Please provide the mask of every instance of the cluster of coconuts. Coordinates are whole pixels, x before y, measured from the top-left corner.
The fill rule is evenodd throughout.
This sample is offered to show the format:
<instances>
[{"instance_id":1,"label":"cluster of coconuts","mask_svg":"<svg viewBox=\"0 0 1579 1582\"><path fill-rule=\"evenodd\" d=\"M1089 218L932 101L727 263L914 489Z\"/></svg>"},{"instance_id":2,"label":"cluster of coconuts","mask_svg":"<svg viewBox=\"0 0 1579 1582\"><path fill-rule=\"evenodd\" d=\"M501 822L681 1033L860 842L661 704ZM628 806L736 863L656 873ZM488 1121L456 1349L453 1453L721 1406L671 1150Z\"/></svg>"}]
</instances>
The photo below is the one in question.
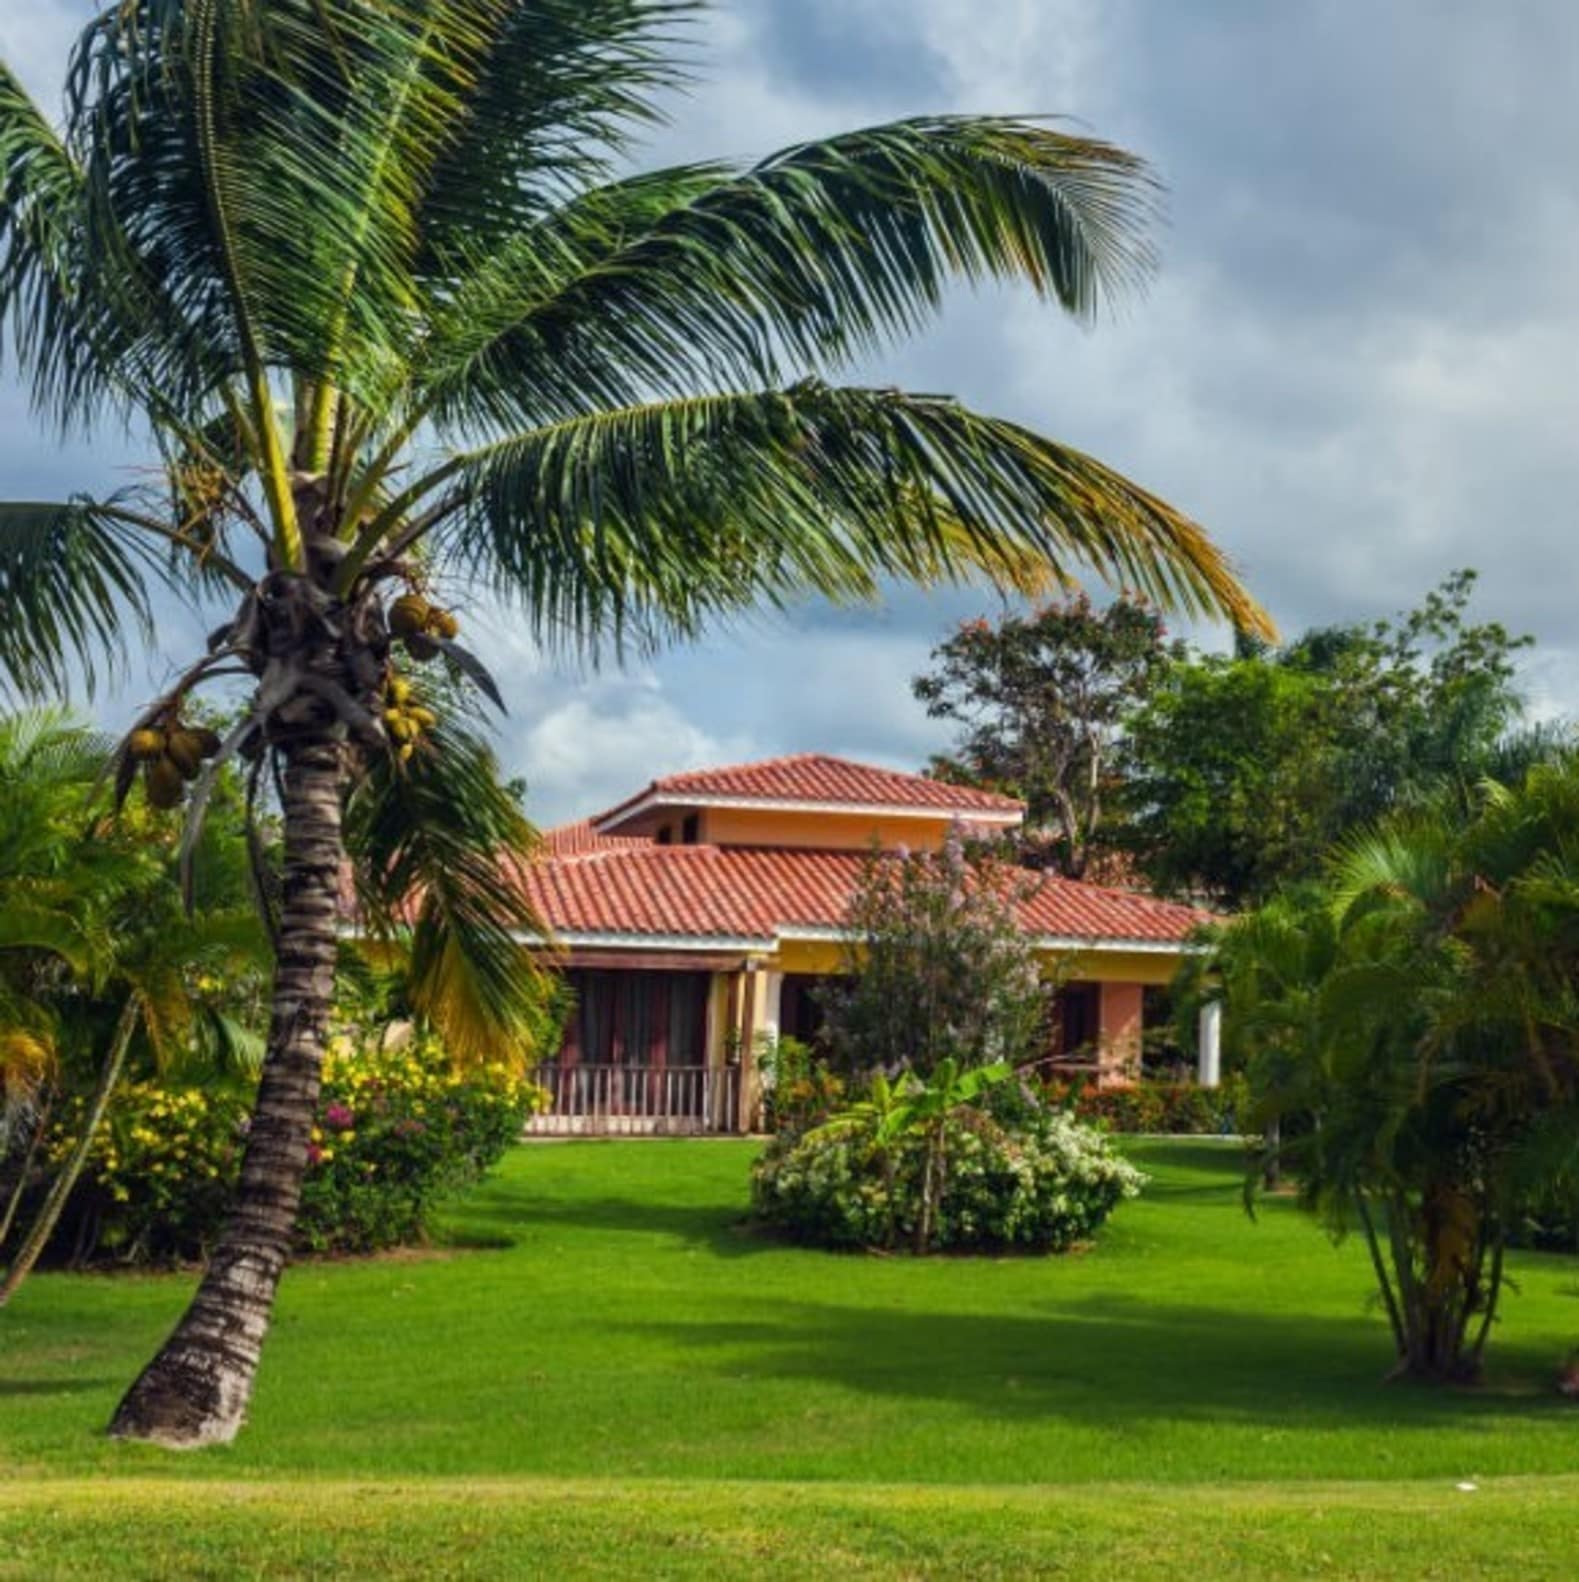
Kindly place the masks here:
<instances>
[{"instance_id":1,"label":"cluster of coconuts","mask_svg":"<svg viewBox=\"0 0 1579 1582\"><path fill-rule=\"evenodd\" d=\"M394 600L389 609L388 623L391 633L402 642L412 658L420 661L431 660L440 652L439 639L451 640L458 634L459 624L452 612L431 604L419 594L408 593Z\"/></svg>"},{"instance_id":2,"label":"cluster of coconuts","mask_svg":"<svg viewBox=\"0 0 1579 1582\"><path fill-rule=\"evenodd\" d=\"M433 711L414 701L411 683L397 673L392 673L386 686L386 706L383 711L383 721L391 739L397 746L397 755L401 762L409 761L422 734L437 725L437 716Z\"/></svg>"},{"instance_id":3,"label":"cluster of coconuts","mask_svg":"<svg viewBox=\"0 0 1579 1582\"><path fill-rule=\"evenodd\" d=\"M159 809L172 809L182 801L186 784L200 773L204 761L214 756L220 749L221 737L209 727L188 727L175 720L162 725L149 725L132 732L128 739L127 749L131 757L140 762L148 804Z\"/></svg>"}]
</instances>

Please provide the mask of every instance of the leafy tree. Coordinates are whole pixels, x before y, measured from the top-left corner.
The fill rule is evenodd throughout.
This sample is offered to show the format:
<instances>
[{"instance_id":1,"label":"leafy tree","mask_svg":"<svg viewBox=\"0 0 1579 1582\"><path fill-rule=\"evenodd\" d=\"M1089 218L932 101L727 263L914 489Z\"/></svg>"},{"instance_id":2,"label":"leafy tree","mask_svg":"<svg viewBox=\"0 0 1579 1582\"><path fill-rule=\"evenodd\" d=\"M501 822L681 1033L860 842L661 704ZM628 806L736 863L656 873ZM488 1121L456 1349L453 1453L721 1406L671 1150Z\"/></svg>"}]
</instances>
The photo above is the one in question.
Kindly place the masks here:
<instances>
[{"instance_id":1,"label":"leafy tree","mask_svg":"<svg viewBox=\"0 0 1579 1582\"><path fill-rule=\"evenodd\" d=\"M1403 1372L1434 1380L1465 1380L1478 1374L1504 1285L1504 1249L1523 1205L1552 1183L1573 1179L1579 1153L1579 876L1573 857L1579 832L1579 759L1535 767L1517 787L1482 786L1468 808L1453 796L1402 814L1345 848L1321 890L1279 899L1225 929L1213 965L1226 1006L1225 1026L1247 1063L1262 1122L1284 1125L1278 1154L1336 1235L1358 1228L1367 1245Z\"/></svg>"},{"instance_id":2,"label":"leafy tree","mask_svg":"<svg viewBox=\"0 0 1579 1582\"><path fill-rule=\"evenodd\" d=\"M199 815L216 766L241 753L254 789L279 778L283 846L273 1023L234 1214L187 1315L115 1413L114 1433L183 1446L230 1439L243 1419L298 1200L333 984L343 867L350 858L367 915L388 930L413 922L418 1002L456 1044L529 1042L537 1004L515 940L532 922L510 877L531 834L485 751L429 703L437 663L491 688L438 595L468 588L512 598L544 641L589 651L693 633L716 614L805 595L874 597L886 580L985 577L1003 588L1043 588L1082 562L1168 604L1265 624L1197 525L1088 456L945 399L828 384L829 376L927 319L949 278L1018 278L1077 315L1146 274L1153 180L1139 160L1105 143L1006 118L930 117L817 140L743 169L712 163L621 175L631 139L690 68L674 41L689 5L667 0L128 0L98 13L78 41L60 131L0 71L0 327L41 414L68 428L132 415L155 436L160 480L131 495L0 507L0 672L38 692L87 675L151 619L150 590L164 580L232 601L210 647L136 725L119 776L172 803L195 744L170 752L191 689L235 669L253 678L248 708L191 793Z\"/></svg>"},{"instance_id":3,"label":"leafy tree","mask_svg":"<svg viewBox=\"0 0 1579 1582\"><path fill-rule=\"evenodd\" d=\"M1018 797L1027 804L1021 848L1031 865L1054 867L1067 877L1082 878L1101 843L1115 772L1115 757L1124 718L1145 698L1167 664L1166 633L1159 614L1143 601L1122 597L1100 610L1084 595L1041 606L1028 616L1008 615L994 625L983 619L968 621L933 651L933 668L913 681L913 691L932 717L956 721L962 730L951 754L933 759L931 773L954 783L984 787Z\"/></svg>"},{"instance_id":4,"label":"leafy tree","mask_svg":"<svg viewBox=\"0 0 1579 1582\"><path fill-rule=\"evenodd\" d=\"M1128 723L1124 765L1125 838L1151 883L1166 892L1203 892L1231 909L1264 901L1283 884L1317 875L1334 842L1396 809L1453 787L1461 797L1482 775L1539 755L1553 744L1538 735L1510 743L1509 732L1520 716L1512 658L1529 639L1511 637L1499 623L1472 624L1465 616L1475 577L1468 571L1453 574L1416 609L1395 621L1312 630L1281 650L1242 640L1235 655L1178 658Z\"/></svg>"},{"instance_id":5,"label":"leafy tree","mask_svg":"<svg viewBox=\"0 0 1579 1582\"><path fill-rule=\"evenodd\" d=\"M939 851L894 855L873 852L866 860L847 914L844 968L821 992L826 1018L823 1032L836 1068L859 1077L910 1072L924 1082L948 1063L956 1070L1002 1061L1019 1064L1039 1054L1047 1016L1047 993L1034 952L1018 926L1014 902L1032 881L995 856L968 857L957 831Z\"/></svg>"}]
</instances>

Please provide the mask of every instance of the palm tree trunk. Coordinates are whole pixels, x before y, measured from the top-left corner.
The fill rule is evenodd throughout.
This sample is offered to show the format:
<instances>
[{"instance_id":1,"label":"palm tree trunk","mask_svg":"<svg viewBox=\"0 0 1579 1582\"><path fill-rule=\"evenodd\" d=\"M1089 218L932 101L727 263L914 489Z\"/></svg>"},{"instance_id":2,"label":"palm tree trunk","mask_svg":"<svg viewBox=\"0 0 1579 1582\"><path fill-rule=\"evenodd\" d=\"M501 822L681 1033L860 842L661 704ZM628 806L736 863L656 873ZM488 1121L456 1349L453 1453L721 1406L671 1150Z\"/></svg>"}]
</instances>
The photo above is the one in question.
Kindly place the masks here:
<instances>
[{"instance_id":1,"label":"palm tree trunk","mask_svg":"<svg viewBox=\"0 0 1579 1582\"><path fill-rule=\"evenodd\" d=\"M343 854L341 819L342 768L339 746L327 736L315 735L287 745L283 792L284 844L283 891L268 1048L231 1216L191 1304L167 1342L129 1390L112 1419L109 1434L183 1449L232 1440L242 1424L278 1284L289 1253L320 1084L322 1058L334 987L340 878Z\"/></svg>"},{"instance_id":2,"label":"palm tree trunk","mask_svg":"<svg viewBox=\"0 0 1579 1582\"><path fill-rule=\"evenodd\" d=\"M120 1013L97 1084L86 1109L79 1135L51 1185L34 1223L0 1282L0 1307L4 1307L27 1277L47 1245L88 1158L112 1094L122 1072L140 1011L136 994L130 995Z\"/></svg>"},{"instance_id":3,"label":"palm tree trunk","mask_svg":"<svg viewBox=\"0 0 1579 1582\"><path fill-rule=\"evenodd\" d=\"M24 1155L16 1181L0 1220L0 1249L4 1248L30 1179L33 1166L46 1134L53 1103L53 1093L42 1104L30 1141Z\"/></svg>"}]
</instances>

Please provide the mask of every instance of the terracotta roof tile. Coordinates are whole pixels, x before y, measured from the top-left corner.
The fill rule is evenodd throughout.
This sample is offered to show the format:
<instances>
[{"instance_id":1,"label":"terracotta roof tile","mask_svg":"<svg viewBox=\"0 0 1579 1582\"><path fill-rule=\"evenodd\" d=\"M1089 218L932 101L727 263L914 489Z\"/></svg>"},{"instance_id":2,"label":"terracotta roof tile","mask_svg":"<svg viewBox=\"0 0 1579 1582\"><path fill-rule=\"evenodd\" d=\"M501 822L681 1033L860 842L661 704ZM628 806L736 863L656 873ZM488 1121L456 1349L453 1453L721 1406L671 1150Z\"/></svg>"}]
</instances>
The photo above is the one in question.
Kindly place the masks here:
<instances>
[{"instance_id":1,"label":"terracotta roof tile","mask_svg":"<svg viewBox=\"0 0 1579 1582\"><path fill-rule=\"evenodd\" d=\"M530 868L524 879L538 914L557 932L771 941L782 929L841 927L865 854L861 852L739 847L642 845L547 859ZM1209 916L1198 909L1144 895L1040 875L1031 894L1019 904L1025 930L1042 937L1146 943L1181 942Z\"/></svg>"},{"instance_id":2,"label":"terracotta roof tile","mask_svg":"<svg viewBox=\"0 0 1579 1582\"><path fill-rule=\"evenodd\" d=\"M933 809L941 813L1022 813L1023 804L997 793L955 786L923 776L889 770L819 753L805 753L744 764L683 772L655 780L645 789L593 821L601 828L614 827L632 809L653 800L681 804L691 798Z\"/></svg>"},{"instance_id":3,"label":"terracotta roof tile","mask_svg":"<svg viewBox=\"0 0 1579 1582\"><path fill-rule=\"evenodd\" d=\"M542 832L544 854L551 857L581 856L594 851L629 849L651 845L648 837L605 835L598 830L594 819L588 818L557 826Z\"/></svg>"}]
</instances>

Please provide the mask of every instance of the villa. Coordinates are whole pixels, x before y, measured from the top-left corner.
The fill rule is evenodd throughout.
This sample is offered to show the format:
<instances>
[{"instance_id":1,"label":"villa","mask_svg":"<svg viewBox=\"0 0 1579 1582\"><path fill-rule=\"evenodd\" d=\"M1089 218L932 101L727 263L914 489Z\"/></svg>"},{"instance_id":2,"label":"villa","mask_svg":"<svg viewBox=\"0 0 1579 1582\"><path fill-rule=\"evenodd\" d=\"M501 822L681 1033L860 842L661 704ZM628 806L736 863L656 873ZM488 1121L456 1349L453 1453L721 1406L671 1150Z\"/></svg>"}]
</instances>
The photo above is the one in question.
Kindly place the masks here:
<instances>
[{"instance_id":1,"label":"villa","mask_svg":"<svg viewBox=\"0 0 1579 1582\"><path fill-rule=\"evenodd\" d=\"M1023 820L1023 804L1003 796L816 753L659 778L609 811L547 832L545 856L526 875L530 898L557 945L577 1002L561 1050L541 1071L554 1105L536 1124L543 1131L744 1131L754 1127L761 1104L757 1052L778 1036L812 1039L819 1023L817 982L842 969L847 909L863 862L872 850L937 849L955 825L983 834L1013 830ZM1110 1083L1127 1080L1138 1070L1147 988L1168 983L1205 913L1151 896L1047 875L1017 905L1022 926L1057 984L1049 1054ZM1214 1014L1201 1027L1201 1079L1216 1079L1218 1030Z\"/></svg>"}]
</instances>

